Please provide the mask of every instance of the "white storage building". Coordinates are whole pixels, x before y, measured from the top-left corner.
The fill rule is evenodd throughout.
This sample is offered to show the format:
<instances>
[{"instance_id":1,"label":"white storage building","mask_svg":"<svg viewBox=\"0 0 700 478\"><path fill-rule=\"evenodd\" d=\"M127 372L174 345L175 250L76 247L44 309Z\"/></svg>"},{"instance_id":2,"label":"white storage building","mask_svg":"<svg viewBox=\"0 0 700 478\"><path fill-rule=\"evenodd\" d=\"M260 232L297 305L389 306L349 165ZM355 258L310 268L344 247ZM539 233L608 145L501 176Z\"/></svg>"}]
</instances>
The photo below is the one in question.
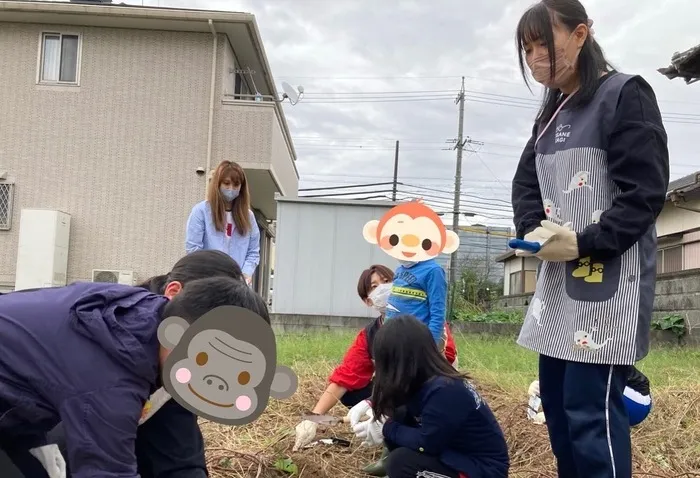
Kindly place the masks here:
<instances>
[{"instance_id":1,"label":"white storage building","mask_svg":"<svg viewBox=\"0 0 700 478\"><path fill-rule=\"evenodd\" d=\"M277 214L272 312L279 315L309 315L323 317L373 317L377 314L362 303L357 294L357 282L361 272L373 264L382 264L394 270L399 266L397 261L364 239L362 232L364 226L368 221L379 218L396 204L388 201L348 200L320 198L277 197Z\"/></svg>"}]
</instances>

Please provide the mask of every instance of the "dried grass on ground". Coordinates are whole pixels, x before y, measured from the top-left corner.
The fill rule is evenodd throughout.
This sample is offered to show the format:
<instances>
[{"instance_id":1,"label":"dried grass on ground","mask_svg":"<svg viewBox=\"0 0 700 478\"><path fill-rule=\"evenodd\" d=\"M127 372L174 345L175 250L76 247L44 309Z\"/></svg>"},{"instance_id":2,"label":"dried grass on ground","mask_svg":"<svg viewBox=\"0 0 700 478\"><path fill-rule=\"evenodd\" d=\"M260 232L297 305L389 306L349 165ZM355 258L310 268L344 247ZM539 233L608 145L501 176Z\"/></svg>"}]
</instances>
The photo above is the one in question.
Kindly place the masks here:
<instances>
[{"instance_id":1,"label":"dried grass on ground","mask_svg":"<svg viewBox=\"0 0 700 478\"><path fill-rule=\"evenodd\" d=\"M300 376L299 389L293 398L287 401L271 401L264 415L251 425L240 427L230 427L204 422L202 427L206 442L209 469L212 478L266 478L290 476L275 469L274 464L279 458L290 458L297 465L299 478L362 478L361 467L378 457L379 450L360 447L346 424L319 430L318 438L335 436L353 441L350 448L322 445L297 452L291 452L294 441L294 429L303 413L313 406L322 392L330 365L321 364L312 368L294 368ZM700 384L686 390L654 389L655 409L643 426L633 431L635 477L700 477ZM512 463L510 476L514 478L555 478L554 465L545 427L532 424L524 419L525 391L517 393L490 383L477 383L478 387L495 413L506 435ZM339 406L333 413L343 414Z\"/></svg>"}]
</instances>

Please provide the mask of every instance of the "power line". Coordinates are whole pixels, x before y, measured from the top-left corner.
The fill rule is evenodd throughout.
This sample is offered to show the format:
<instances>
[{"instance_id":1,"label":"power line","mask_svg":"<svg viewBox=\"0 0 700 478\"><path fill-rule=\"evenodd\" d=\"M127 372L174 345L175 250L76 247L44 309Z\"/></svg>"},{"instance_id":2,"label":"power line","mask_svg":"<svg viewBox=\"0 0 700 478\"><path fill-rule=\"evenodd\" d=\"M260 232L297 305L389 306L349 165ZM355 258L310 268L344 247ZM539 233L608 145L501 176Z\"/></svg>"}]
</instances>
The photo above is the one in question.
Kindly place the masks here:
<instances>
[{"instance_id":1,"label":"power line","mask_svg":"<svg viewBox=\"0 0 700 478\"><path fill-rule=\"evenodd\" d=\"M393 190L368 190L344 192L350 188L366 188L391 184L393 183L375 183L373 184L362 184L347 186L341 186L333 188L313 188L299 189L299 192L313 192L328 191L320 194L306 194L300 197L312 198L331 197L344 197L372 193L378 194L392 192L393 198ZM466 196L460 195L458 205L470 208L477 208L483 211L510 214L512 210L509 204L505 203L502 205L496 204L495 198L491 198L473 195L467 196L474 199L462 199ZM398 190L396 191L401 194L421 197L442 202L450 200L450 198L445 196L412 191ZM338 190L343 192L334 192ZM401 182L396 184L402 185Z\"/></svg>"},{"instance_id":2,"label":"power line","mask_svg":"<svg viewBox=\"0 0 700 478\"><path fill-rule=\"evenodd\" d=\"M408 187L415 188L421 190L436 192L447 194L453 194L453 191L443 190L445 189L430 188L422 186L418 186L402 183L398 183ZM502 202L510 207L511 205L510 201L502 200L504 199L490 198L485 198L480 196L476 196L462 193L461 196L464 197L469 197L481 199L486 199L490 201L498 202Z\"/></svg>"},{"instance_id":3,"label":"power line","mask_svg":"<svg viewBox=\"0 0 700 478\"><path fill-rule=\"evenodd\" d=\"M489 204L479 203L471 201L464 201L460 200L458 205L466 209L465 213L469 215L482 217L495 220L511 220L512 218L510 211L503 208L493 207ZM352 200L379 199L392 200L385 194L393 192L387 189L386 190L360 191L307 195L299 196L306 198L322 198L345 197ZM450 204L449 198L434 195L418 194L412 192L398 191L403 197L396 199L399 201L404 201L414 199L419 197L424 199L425 202L437 205L436 209ZM364 197L350 197L364 194ZM365 196L368 194L375 194L372 196ZM454 210L449 213L454 215ZM460 214L464 213L460 210Z\"/></svg>"},{"instance_id":4,"label":"power line","mask_svg":"<svg viewBox=\"0 0 700 478\"><path fill-rule=\"evenodd\" d=\"M314 191L337 189L364 188L368 187L390 185L394 184L391 182L385 182L381 183L374 183L351 185L347 185L330 187L308 188L302 189L298 189L299 192Z\"/></svg>"},{"instance_id":5,"label":"power line","mask_svg":"<svg viewBox=\"0 0 700 478\"><path fill-rule=\"evenodd\" d=\"M278 78L289 79L303 79L332 80L344 81L347 80L427 80L452 80L461 78L463 75L447 76L426 76L418 75L414 76L408 75L402 76L359 76L353 77L331 76L281 76ZM493 82L498 83L511 84L523 87L526 86L521 82L509 81L500 79L477 77L464 75L467 78L471 80Z\"/></svg>"},{"instance_id":6,"label":"power line","mask_svg":"<svg viewBox=\"0 0 700 478\"><path fill-rule=\"evenodd\" d=\"M282 75L277 78L283 79L303 79L333 81L344 81L348 80L361 81L390 80L404 80L408 81L431 80L452 80L464 77L470 80L492 83L497 83L508 84L526 88L525 82L521 81L513 81L497 78L479 77L464 75L442 75L438 76L408 75L378 76L293 76ZM690 104L700 104L700 102L677 100L673 100L657 99L658 102L663 103Z\"/></svg>"},{"instance_id":7,"label":"power line","mask_svg":"<svg viewBox=\"0 0 700 478\"><path fill-rule=\"evenodd\" d=\"M456 90L412 90L410 91L382 91L368 92L364 91L360 92L356 91L346 92L309 92L305 94L307 98L320 99L337 99L372 98L382 99L401 98L410 98L413 96L402 96L404 95L437 96L450 98L460 91ZM513 104L519 102L539 107L541 101L538 99L519 96L508 95L465 89L465 93L469 99L471 95L476 95L471 98L488 100L503 101ZM690 113L663 112L662 114L667 115L696 118L700 118L700 114ZM349 98L343 98L345 96Z\"/></svg>"},{"instance_id":8,"label":"power line","mask_svg":"<svg viewBox=\"0 0 700 478\"><path fill-rule=\"evenodd\" d=\"M342 192L340 193L331 193L311 195L305 195L299 197L310 198L323 198L341 196L348 196L360 194L375 193L391 193L393 189L385 189L387 190L369 191Z\"/></svg>"}]
</instances>

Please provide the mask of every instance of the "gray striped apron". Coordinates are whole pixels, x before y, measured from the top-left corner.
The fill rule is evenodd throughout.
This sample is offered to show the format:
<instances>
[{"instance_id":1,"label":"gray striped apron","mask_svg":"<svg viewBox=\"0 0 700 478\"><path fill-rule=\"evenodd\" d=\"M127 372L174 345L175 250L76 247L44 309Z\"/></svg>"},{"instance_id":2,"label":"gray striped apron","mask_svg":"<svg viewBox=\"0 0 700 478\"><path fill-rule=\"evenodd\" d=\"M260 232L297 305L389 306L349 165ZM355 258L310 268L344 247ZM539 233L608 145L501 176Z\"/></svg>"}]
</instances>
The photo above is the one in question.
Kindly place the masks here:
<instances>
[{"instance_id":1,"label":"gray striped apron","mask_svg":"<svg viewBox=\"0 0 700 478\"><path fill-rule=\"evenodd\" d=\"M589 256L567 263L542 262L538 270L536 288L517 343L540 354L564 360L597 364L630 365L647 355L656 276L656 234L653 225L640 240L620 257L604 261ZM611 207L620 191L608 175L607 160L607 144L621 89L633 77L614 72L599 88L591 104L575 110L562 109L543 133L535 148L537 175L546 215L550 220L562 225L569 223L574 231L581 232L588 226L599 221L602 213Z\"/></svg>"}]
</instances>

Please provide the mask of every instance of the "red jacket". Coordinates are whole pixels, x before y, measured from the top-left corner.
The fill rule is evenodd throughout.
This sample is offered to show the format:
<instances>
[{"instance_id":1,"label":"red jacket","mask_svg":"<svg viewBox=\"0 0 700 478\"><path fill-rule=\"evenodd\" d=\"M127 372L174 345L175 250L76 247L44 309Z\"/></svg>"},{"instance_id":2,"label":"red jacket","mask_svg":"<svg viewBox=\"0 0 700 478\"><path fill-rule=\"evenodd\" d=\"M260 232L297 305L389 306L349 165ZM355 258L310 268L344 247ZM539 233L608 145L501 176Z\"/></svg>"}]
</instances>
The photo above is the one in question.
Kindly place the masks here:
<instances>
[{"instance_id":1,"label":"red jacket","mask_svg":"<svg viewBox=\"0 0 700 478\"><path fill-rule=\"evenodd\" d=\"M330 376L328 381L338 385L349 391L358 390L368 386L374 374L374 365L371 353L374 334L381 324L383 319L379 318L360 331L346 353L340 365L336 367ZM457 355L456 346L449 325L445 322L445 327L447 338L446 342L445 355L449 362L453 363Z\"/></svg>"}]
</instances>

